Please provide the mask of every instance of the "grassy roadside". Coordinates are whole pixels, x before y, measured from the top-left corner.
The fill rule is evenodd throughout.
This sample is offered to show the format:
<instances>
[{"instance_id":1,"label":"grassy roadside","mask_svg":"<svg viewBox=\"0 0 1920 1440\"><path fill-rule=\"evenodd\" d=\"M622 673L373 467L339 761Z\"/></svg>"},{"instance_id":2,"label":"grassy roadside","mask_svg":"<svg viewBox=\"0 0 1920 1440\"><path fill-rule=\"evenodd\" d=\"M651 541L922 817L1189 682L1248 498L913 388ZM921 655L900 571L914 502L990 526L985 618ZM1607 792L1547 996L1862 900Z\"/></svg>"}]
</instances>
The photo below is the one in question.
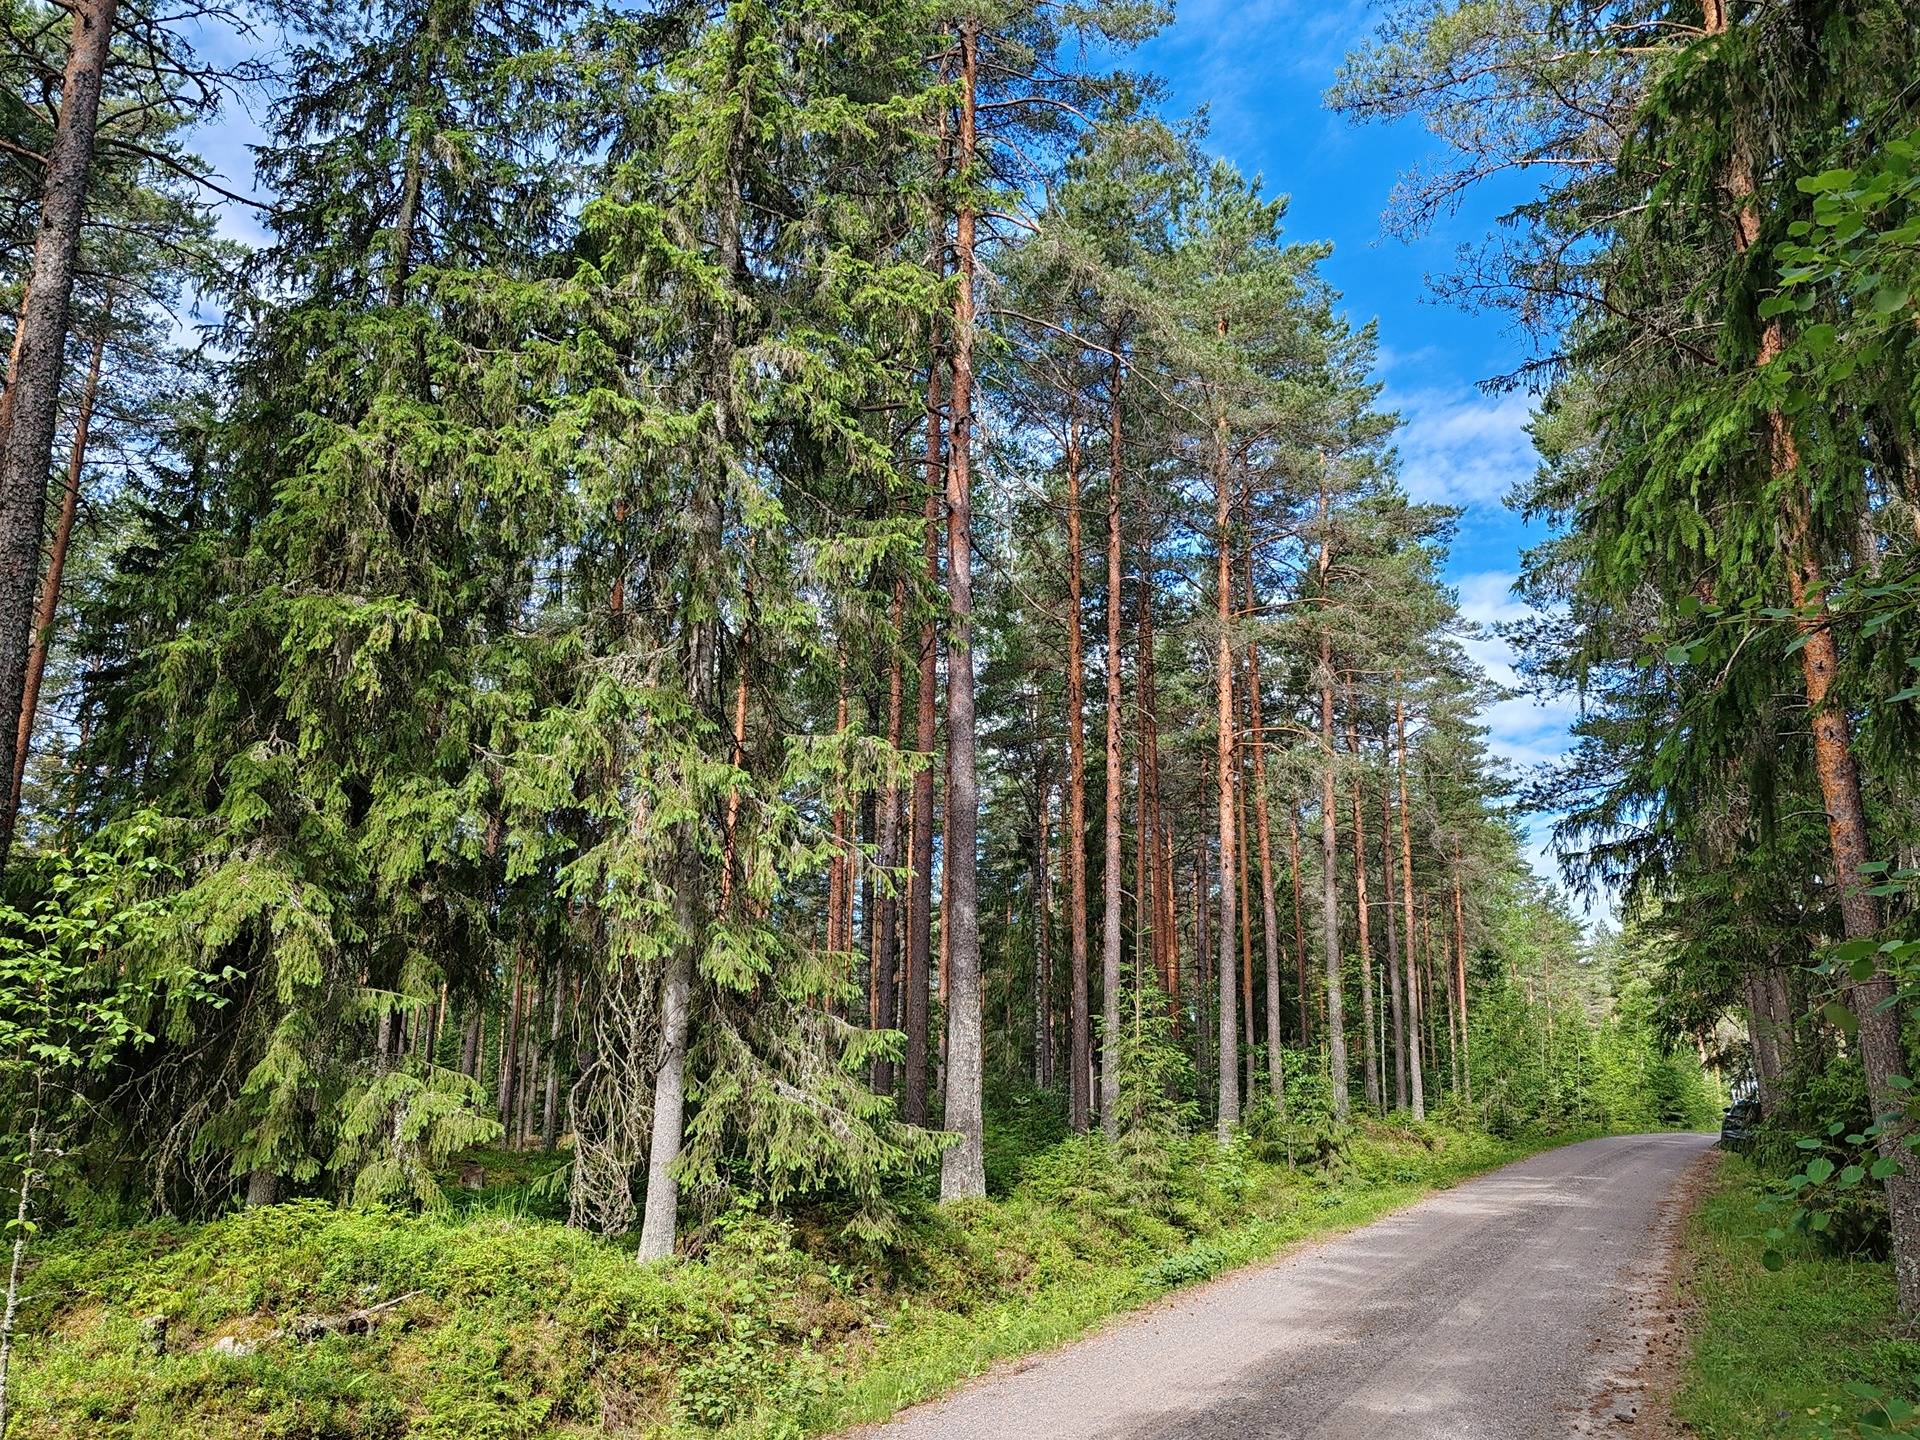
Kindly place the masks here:
<instances>
[{"instance_id":1,"label":"grassy roadside","mask_svg":"<svg viewBox=\"0 0 1920 1440\"><path fill-rule=\"evenodd\" d=\"M1178 1287L1274 1254L1291 1242L1360 1225L1464 1178L1580 1135L1504 1141L1459 1129L1366 1122L1324 1167L1297 1170L1243 1142L1223 1154L1208 1140L1173 1141L1133 1155L1090 1141L1065 1142L1032 1156L1003 1197L917 1213L892 1251L863 1257L834 1243L831 1217L776 1218L740 1210L710 1226L697 1257L664 1269L634 1266L626 1249L499 1206L440 1216L343 1211L314 1202L272 1207L195 1226L155 1225L58 1240L35 1268L18 1369L17 1440L283 1437L287 1440L563 1440L594 1435L794 1440L884 1416L1007 1359L1057 1344ZM379 1305L361 1334L313 1326Z\"/></svg>"},{"instance_id":2,"label":"grassy roadside","mask_svg":"<svg viewBox=\"0 0 1920 1440\"><path fill-rule=\"evenodd\" d=\"M1920 1395L1920 1342L1897 1335L1893 1327L1895 1294L1891 1268L1883 1263L1827 1257L1803 1239L1791 1238L1779 1246L1787 1262L1782 1270L1770 1273L1760 1263L1767 1220L1754 1212L1762 1191L1755 1169L1737 1156L1724 1157L1704 1201L1686 1225L1681 1284L1691 1304L1690 1355L1672 1411L1704 1440L1786 1440L1799 1437L1920 1433L1920 1429L1863 1429L1857 1422L1866 1405L1847 1387L1860 1384L1911 1398Z\"/></svg>"}]
</instances>

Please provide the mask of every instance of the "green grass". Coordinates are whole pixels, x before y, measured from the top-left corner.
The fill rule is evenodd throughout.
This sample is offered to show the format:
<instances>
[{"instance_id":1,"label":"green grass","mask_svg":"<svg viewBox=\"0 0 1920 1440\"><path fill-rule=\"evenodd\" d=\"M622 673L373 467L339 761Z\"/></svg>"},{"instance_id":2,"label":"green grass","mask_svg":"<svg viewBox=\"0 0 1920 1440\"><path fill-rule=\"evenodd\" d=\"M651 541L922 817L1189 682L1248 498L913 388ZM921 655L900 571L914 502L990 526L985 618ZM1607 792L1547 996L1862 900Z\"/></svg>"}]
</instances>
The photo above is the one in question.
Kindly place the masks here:
<instances>
[{"instance_id":1,"label":"green grass","mask_svg":"<svg viewBox=\"0 0 1920 1440\"><path fill-rule=\"evenodd\" d=\"M800 1438L886 1415L1009 1358L1057 1344L1177 1287L1273 1254L1292 1241L1362 1224L1440 1187L1555 1143L1501 1140L1442 1126L1366 1123L1325 1171L1293 1170L1247 1141L1223 1153L1208 1139L1172 1140L1131 1152L1084 1139L1053 1145L1008 1166L1009 1188L998 1198L911 1213L898 1244L882 1255L849 1250L826 1213L776 1217L738 1210L698 1232L698 1254L668 1267L638 1267L628 1247L570 1231L519 1201L510 1180L537 1187L540 1165L517 1177L490 1156L486 1188L502 1200L436 1216L343 1210L311 1201L234 1214L203 1225L159 1224L55 1239L35 1266L17 1373L17 1440L252 1440L565 1440L592 1435ZM339 1313L405 1295L370 1334L299 1340L282 1333L298 1317Z\"/></svg>"},{"instance_id":2,"label":"green grass","mask_svg":"<svg viewBox=\"0 0 1920 1440\"><path fill-rule=\"evenodd\" d=\"M1920 1395L1920 1344L1895 1332L1895 1284L1888 1264L1827 1256L1797 1236L1779 1245L1787 1264L1771 1273L1760 1262L1769 1220L1754 1210L1762 1192L1759 1176L1747 1162L1731 1155L1722 1162L1709 1195L1687 1226L1684 1245L1693 1265L1683 1281L1695 1308L1690 1322L1691 1354L1673 1412L1705 1440L1785 1440L1790 1437L1864 1434L1853 1422L1866 1406L1846 1387L1860 1384L1910 1398Z\"/></svg>"}]
</instances>

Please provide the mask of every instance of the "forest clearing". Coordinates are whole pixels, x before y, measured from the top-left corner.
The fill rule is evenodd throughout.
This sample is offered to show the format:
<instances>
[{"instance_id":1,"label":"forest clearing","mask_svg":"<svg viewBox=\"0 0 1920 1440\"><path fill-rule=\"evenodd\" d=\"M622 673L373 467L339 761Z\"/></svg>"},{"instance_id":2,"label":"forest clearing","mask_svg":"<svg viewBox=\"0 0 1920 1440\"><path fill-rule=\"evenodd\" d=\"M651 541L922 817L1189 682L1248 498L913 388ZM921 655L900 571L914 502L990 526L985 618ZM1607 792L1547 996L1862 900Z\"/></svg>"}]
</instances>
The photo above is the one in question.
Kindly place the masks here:
<instances>
[{"instance_id":1,"label":"forest clearing","mask_svg":"<svg viewBox=\"0 0 1920 1440\"><path fill-rule=\"evenodd\" d=\"M1839 1437L1920 1434L1920 929L1920 12L1903 0L1362 0L1335 6L1156 0L1 0L0 345L0 778L0 1186L9 1250L0 1332L0 1440L362 1440L881 1436Z\"/></svg>"}]
</instances>

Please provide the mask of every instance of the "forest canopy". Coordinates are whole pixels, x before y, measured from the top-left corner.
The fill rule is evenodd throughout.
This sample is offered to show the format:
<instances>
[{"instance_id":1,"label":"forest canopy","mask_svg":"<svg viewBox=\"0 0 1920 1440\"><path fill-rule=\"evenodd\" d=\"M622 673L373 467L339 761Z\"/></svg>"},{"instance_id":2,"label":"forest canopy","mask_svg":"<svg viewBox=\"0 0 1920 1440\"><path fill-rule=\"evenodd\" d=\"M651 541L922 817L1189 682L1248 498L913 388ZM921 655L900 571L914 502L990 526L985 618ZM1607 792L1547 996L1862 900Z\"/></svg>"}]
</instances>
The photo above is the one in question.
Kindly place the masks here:
<instances>
[{"instance_id":1,"label":"forest canopy","mask_svg":"<svg viewBox=\"0 0 1920 1440\"><path fill-rule=\"evenodd\" d=\"M478 1146L559 1151L569 1220L658 1257L737 1198L835 1204L849 1235L882 1243L923 1178L945 1199L981 1195L1008 1097L1041 1096L1068 1134L1337 1133L1357 1114L1449 1115L1501 1132L1699 1122L1712 1018L1685 1024L1527 868L1505 768L1477 717L1499 694L1465 648L1474 634L1443 576L1458 511L1409 499L1379 388L1377 334L1346 317L1320 242L1288 232L1286 199L1218 157L1128 54L1168 18L1153 4L951 6L818 0L568 7L523 0L390 0L262 8L253 21L285 42L257 75L196 56L197 27L133 4L7 6L9 80L0 273L12 341L0 486L0 699L21 717L4 738L7 1115L52 1214L203 1216L300 1197L440 1208L453 1158ZM254 198L210 179L194 130L248 86L271 96ZM1547 399L1541 506L1557 505L1582 393L1569 377ZM254 210L260 244L219 238L234 206ZM1585 625L1584 591L1559 579L1554 613Z\"/></svg>"}]
</instances>

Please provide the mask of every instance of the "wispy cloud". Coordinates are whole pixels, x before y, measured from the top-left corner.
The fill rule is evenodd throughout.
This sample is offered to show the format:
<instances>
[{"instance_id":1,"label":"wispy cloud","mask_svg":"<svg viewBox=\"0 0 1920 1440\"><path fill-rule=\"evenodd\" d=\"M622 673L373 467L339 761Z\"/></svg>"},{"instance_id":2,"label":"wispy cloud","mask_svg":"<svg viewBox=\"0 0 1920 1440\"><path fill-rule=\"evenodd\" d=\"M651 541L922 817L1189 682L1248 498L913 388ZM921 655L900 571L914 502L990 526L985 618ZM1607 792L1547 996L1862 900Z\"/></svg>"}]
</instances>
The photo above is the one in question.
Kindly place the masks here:
<instances>
[{"instance_id":1,"label":"wispy cloud","mask_svg":"<svg viewBox=\"0 0 1920 1440\"><path fill-rule=\"evenodd\" d=\"M1579 711L1571 696L1542 700L1523 693L1489 703L1479 714L1493 752L1519 770L1529 770L1561 761L1570 746L1570 729ZM1514 649L1490 627L1527 618L1537 612L1513 594L1515 573L1495 570L1470 573L1453 578L1462 616L1483 630L1463 645L1470 656L1495 683L1512 692L1521 688ZM1557 883L1561 866L1550 836L1556 817L1549 815L1522 816L1523 852L1537 874ZM1575 909L1591 922L1610 918L1614 908L1613 895L1574 896Z\"/></svg>"},{"instance_id":2,"label":"wispy cloud","mask_svg":"<svg viewBox=\"0 0 1920 1440\"><path fill-rule=\"evenodd\" d=\"M1305 88L1315 99L1332 78L1345 55L1371 31L1372 0L1329 0L1314 5L1303 0L1182 0L1178 24L1145 49L1149 66L1179 72L1195 93L1205 96L1217 142L1231 152L1264 148L1271 140L1271 90L1276 83Z\"/></svg>"},{"instance_id":3,"label":"wispy cloud","mask_svg":"<svg viewBox=\"0 0 1920 1440\"><path fill-rule=\"evenodd\" d=\"M1389 390L1385 402L1401 413L1405 424L1398 438L1402 482L1415 500L1471 506L1496 506L1513 487L1531 476L1538 460L1527 427L1532 417L1532 399L1522 392L1490 397L1469 389L1427 388L1404 392Z\"/></svg>"},{"instance_id":4,"label":"wispy cloud","mask_svg":"<svg viewBox=\"0 0 1920 1440\"><path fill-rule=\"evenodd\" d=\"M1512 647L1490 628L1501 623L1524 619L1534 611L1511 593L1516 576L1510 572L1490 571L1460 576L1454 581L1463 617L1481 630L1463 644L1468 654L1493 682L1509 692L1522 688ZM1526 767L1555 761L1564 753L1576 706L1568 699L1541 700L1526 694L1514 694L1486 705L1480 716L1495 752L1515 765Z\"/></svg>"}]
</instances>

